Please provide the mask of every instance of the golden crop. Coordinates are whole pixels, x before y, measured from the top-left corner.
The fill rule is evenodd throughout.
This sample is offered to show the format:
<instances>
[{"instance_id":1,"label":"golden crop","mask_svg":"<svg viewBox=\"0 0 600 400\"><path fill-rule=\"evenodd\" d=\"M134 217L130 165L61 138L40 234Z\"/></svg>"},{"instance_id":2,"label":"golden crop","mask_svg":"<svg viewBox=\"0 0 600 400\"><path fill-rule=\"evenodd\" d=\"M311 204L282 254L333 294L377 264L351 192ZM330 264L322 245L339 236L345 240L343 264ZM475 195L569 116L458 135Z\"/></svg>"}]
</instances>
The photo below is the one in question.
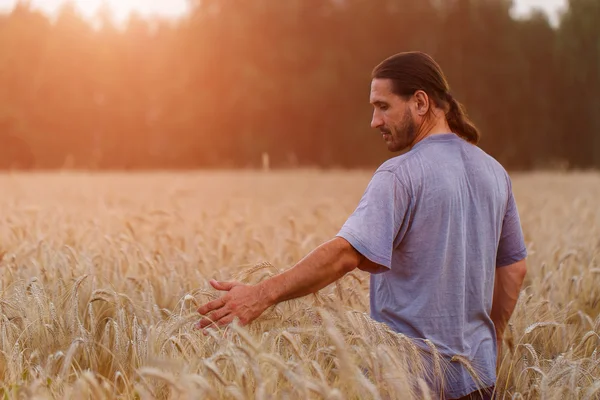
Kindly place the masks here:
<instances>
[{"instance_id":1,"label":"golden crop","mask_svg":"<svg viewBox=\"0 0 600 400\"><path fill-rule=\"evenodd\" d=\"M370 177L368 172L242 172L117 174L49 173L0 175L0 266L2 273L0 292L0 389L4 398L85 398L262 399L276 398L371 399L429 398L422 374L443 372L444 363L438 361L430 372L420 361L419 351L408 338L394 333L368 318L368 274L356 271L315 295L277 305L247 328L233 327L206 336L193 329L197 306L219 295L207 285L210 278L256 282L291 266L318 245L332 237L354 209ZM513 176L514 188L530 254L525 288L506 337L498 386L504 398L587 399L600 398L600 212L600 175L538 173Z\"/></svg>"}]
</instances>

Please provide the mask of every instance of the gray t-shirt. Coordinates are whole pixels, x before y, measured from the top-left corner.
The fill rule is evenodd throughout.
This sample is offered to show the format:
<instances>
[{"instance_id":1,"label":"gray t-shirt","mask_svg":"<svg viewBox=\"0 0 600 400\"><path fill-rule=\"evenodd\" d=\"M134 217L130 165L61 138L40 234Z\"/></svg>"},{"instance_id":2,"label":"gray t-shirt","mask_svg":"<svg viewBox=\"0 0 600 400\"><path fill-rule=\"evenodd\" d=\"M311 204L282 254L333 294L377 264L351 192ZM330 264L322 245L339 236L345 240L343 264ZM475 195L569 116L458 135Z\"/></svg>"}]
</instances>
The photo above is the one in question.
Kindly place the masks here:
<instances>
[{"instance_id":1,"label":"gray t-shirt","mask_svg":"<svg viewBox=\"0 0 600 400\"><path fill-rule=\"evenodd\" d=\"M510 179L504 168L484 151L452 133L428 136L408 152L387 161L374 174L358 206L337 235L346 239L364 256L382 267L371 275L370 290L371 317L414 339L425 350L428 350L422 339L430 339L448 362L453 355L461 355L471 362L485 386L494 385L496 380L496 338L494 325L490 317L493 295L495 269L524 259L527 253ZM451 398L462 397L479 388L466 369L454 361L445 373L444 393Z\"/></svg>"}]
</instances>

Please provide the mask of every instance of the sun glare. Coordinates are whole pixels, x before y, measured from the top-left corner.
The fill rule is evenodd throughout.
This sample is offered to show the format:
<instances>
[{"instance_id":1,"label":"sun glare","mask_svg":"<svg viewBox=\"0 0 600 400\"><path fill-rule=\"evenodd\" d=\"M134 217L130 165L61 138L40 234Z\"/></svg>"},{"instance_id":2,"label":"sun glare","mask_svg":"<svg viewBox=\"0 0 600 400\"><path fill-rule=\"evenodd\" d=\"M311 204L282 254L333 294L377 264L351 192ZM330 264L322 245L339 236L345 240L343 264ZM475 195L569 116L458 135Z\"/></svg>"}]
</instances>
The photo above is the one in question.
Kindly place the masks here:
<instances>
[{"instance_id":1,"label":"sun glare","mask_svg":"<svg viewBox=\"0 0 600 400\"><path fill-rule=\"evenodd\" d=\"M151 15L155 14L170 17L175 17L183 14L187 9L187 0L71 0L82 14L87 17L92 17L104 5L108 6L116 20L122 21L126 19L130 13L134 11L143 15ZM50 13L55 13L66 0L34 0L30 2L34 6ZM0 0L0 4L6 3L6 0Z\"/></svg>"}]
</instances>

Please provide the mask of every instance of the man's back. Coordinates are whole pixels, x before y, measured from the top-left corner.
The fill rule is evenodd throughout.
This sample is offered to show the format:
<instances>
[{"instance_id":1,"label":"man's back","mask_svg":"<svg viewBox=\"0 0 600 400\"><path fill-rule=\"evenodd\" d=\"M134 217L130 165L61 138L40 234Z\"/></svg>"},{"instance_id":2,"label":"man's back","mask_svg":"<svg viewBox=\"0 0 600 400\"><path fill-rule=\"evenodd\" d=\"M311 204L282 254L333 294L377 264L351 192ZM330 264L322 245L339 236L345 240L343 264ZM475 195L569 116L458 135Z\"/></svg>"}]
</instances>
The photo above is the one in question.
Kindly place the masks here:
<instances>
[{"instance_id":1,"label":"man's back","mask_svg":"<svg viewBox=\"0 0 600 400\"><path fill-rule=\"evenodd\" d=\"M499 163L477 147L452 134L431 135L414 146L412 150L383 164L377 171L358 207L339 233L370 260L385 267L382 272L371 276L371 315L376 320L385 323L397 331L415 339L429 339L448 360L455 355L463 356L472 363L484 385L491 386L495 383L496 343L494 325L490 317L496 267L525 258L525 248L520 227L514 204L509 177ZM470 377L467 370L454 362L446 374L446 395L456 399L480 388ZM514 232L503 231L503 225L508 223Z\"/></svg>"}]
</instances>

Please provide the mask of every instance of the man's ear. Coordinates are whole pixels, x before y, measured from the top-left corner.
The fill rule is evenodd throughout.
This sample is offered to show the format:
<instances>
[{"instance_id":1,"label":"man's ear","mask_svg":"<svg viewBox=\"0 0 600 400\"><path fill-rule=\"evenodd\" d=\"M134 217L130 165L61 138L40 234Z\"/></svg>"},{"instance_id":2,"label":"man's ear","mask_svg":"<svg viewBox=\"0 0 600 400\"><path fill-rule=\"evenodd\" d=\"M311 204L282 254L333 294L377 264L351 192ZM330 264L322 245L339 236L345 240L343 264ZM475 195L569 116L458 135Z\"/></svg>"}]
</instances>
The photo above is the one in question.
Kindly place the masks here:
<instances>
[{"instance_id":1,"label":"man's ear","mask_svg":"<svg viewBox=\"0 0 600 400\"><path fill-rule=\"evenodd\" d=\"M430 101L428 96L426 92L422 90L419 90L414 93L413 97L415 102L415 110L417 114L422 117L426 115L429 111L430 105Z\"/></svg>"}]
</instances>

